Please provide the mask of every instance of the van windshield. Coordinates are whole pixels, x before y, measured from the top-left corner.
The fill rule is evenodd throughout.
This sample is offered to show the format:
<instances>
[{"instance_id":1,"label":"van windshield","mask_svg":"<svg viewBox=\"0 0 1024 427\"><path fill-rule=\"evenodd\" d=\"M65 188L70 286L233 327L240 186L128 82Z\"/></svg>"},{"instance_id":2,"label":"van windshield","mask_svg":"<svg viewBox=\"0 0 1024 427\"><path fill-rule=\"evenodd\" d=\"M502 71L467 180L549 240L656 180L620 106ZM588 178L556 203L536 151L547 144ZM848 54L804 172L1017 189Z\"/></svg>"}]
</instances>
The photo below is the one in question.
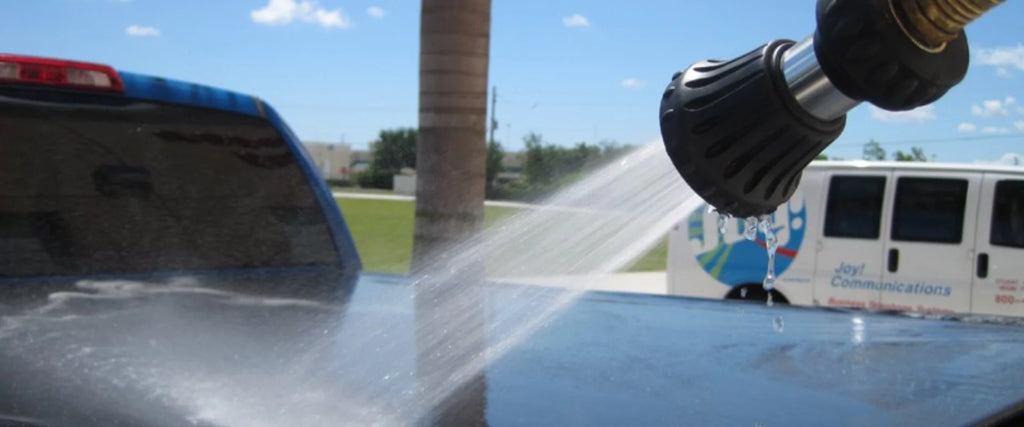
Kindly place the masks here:
<instances>
[{"instance_id":1,"label":"van windshield","mask_svg":"<svg viewBox=\"0 0 1024 427\"><path fill-rule=\"evenodd\" d=\"M325 219L291 149L270 123L260 118L219 111L142 102L129 102L118 105L25 101L0 96L0 215L0 277L52 276L334 264L338 262Z\"/></svg>"}]
</instances>

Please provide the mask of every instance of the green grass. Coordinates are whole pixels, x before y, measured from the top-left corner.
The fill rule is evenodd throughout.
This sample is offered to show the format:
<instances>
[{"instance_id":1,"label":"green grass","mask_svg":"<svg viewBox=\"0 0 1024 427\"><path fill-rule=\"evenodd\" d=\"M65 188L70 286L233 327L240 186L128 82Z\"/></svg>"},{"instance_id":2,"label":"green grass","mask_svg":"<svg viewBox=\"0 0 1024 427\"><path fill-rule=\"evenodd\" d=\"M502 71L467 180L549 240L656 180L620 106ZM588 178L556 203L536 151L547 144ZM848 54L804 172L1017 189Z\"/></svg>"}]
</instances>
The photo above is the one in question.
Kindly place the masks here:
<instances>
[{"instance_id":1,"label":"green grass","mask_svg":"<svg viewBox=\"0 0 1024 427\"><path fill-rule=\"evenodd\" d=\"M395 195L394 191L385 189L372 188L350 187L330 187L333 192L357 193L364 194Z\"/></svg>"},{"instance_id":2,"label":"green grass","mask_svg":"<svg viewBox=\"0 0 1024 427\"><path fill-rule=\"evenodd\" d=\"M666 270L667 254L667 238L662 238L660 242L637 260L633 265L628 268L629 272L652 271L662 271Z\"/></svg>"},{"instance_id":3,"label":"green grass","mask_svg":"<svg viewBox=\"0 0 1024 427\"><path fill-rule=\"evenodd\" d=\"M412 253L414 210L414 203L407 201L338 198L337 200L352 234L363 262L365 271L403 274L408 272ZM660 244L643 256L628 271L660 271L665 269L667 245L664 239ZM485 208L485 223L488 227L501 219L515 214L519 209L489 206Z\"/></svg>"},{"instance_id":4,"label":"green grass","mask_svg":"<svg viewBox=\"0 0 1024 427\"><path fill-rule=\"evenodd\" d=\"M358 199L348 199L342 198L337 200L350 230L363 263L364 271L394 273L408 273L412 249L414 206L411 202L382 200Z\"/></svg>"}]
</instances>

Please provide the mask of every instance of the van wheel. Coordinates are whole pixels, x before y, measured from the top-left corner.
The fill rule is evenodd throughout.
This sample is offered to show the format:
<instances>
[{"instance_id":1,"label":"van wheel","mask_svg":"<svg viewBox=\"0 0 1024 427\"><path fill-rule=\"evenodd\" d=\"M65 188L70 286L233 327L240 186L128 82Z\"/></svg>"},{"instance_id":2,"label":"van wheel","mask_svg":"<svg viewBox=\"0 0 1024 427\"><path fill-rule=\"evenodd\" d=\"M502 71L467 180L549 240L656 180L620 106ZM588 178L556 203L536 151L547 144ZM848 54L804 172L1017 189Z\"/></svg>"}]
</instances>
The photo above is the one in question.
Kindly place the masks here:
<instances>
[{"instance_id":1,"label":"van wheel","mask_svg":"<svg viewBox=\"0 0 1024 427\"><path fill-rule=\"evenodd\" d=\"M744 284L733 287L726 295L724 299L731 300L742 300L756 302L767 302L767 293L761 284ZM772 289L771 292L773 303L780 304L789 304L788 299L780 292L776 289Z\"/></svg>"}]
</instances>

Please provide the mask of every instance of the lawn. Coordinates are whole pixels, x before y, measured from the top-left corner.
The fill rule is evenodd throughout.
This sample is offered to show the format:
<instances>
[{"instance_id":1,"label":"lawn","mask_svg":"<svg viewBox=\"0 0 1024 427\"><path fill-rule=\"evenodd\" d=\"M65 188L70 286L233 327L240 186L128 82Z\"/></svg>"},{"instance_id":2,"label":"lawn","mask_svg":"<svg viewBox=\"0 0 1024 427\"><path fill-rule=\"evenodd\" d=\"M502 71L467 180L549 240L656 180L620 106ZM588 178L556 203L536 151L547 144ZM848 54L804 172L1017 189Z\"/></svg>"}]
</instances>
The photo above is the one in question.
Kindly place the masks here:
<instances>
[{"instance_id":1,"label":"lawn","mask_svg":"<svg viewBox=\"0 0 1024 427\"><path fill-rule=\"evenodd\" d=\"M412 250L414 209L414 203L407 201L400 201L340 198L337 200L350 229L363 262L365 272L408 273ZM631 267L629 271L661 271L665 269L667 246L664 241L647 253ZM519 209L488 206L485 209L485 224L490 226L500 219L516 213Z\"/></svg>"},{"instance_id":2,"label":"lawn","mask_svg":"<svg viewBox=\"0 0 1024 427\"><path fill-rule=\"evenodd\" d=\"M351 187L341 187L335 186L330 188L332 192L356 193L363 194L395 195L394 190L384 189L371 188Z\"/></svg>"}]
</instances>

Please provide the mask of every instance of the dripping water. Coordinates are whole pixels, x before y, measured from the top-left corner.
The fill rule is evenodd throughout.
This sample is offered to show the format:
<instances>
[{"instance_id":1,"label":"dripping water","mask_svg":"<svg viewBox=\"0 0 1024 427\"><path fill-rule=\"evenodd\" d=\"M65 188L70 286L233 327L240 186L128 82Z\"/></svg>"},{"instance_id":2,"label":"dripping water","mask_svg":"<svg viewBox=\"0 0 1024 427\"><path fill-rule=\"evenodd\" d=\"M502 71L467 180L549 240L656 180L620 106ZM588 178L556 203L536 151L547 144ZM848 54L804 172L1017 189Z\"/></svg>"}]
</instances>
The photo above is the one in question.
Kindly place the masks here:
<instances>
[{"instance_id":1,"label":"dripping water","mask_svg":"<svg viewBox=\"0 0 1024 427\"><path fill-rule=\"evenodd\" d=\"M772 219L772 215L762 215L759 220L759 227L765 238L765 246L768 258L766 275L763 281L763 287L767 294L767 299L768 305L772 305L772 291L774 287L776 279L775 270L775 257L778 246L778 240L773 228L774 226Z\"/></svg>"}]
</instances>

